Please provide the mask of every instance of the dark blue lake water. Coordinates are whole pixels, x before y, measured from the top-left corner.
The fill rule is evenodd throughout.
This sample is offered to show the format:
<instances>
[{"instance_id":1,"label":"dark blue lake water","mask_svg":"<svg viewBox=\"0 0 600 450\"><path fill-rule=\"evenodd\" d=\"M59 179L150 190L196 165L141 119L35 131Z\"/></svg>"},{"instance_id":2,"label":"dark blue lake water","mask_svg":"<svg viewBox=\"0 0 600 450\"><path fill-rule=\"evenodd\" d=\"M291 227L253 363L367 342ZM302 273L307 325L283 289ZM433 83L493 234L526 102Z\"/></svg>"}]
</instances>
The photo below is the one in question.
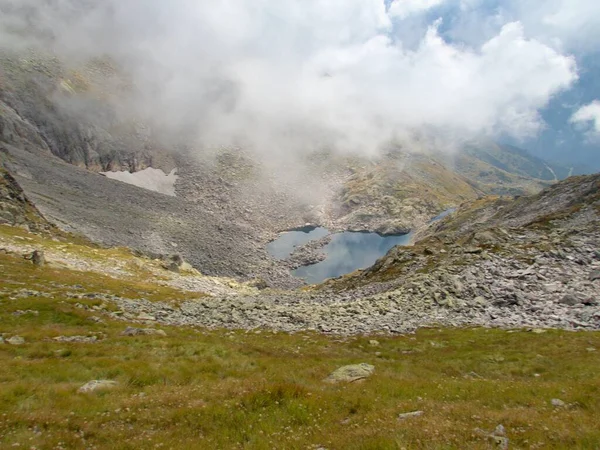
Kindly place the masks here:
<instances>
[{"instance_id":1,"label":"dark blue lake water","mask_svg":"<svg viewBox=\"0 0 600 450\"><path fill-rule=\"evenodd\" d=\"M331 241L322 248L327 257L324 261L308 266L304 266L292 271L293 275L303 279L312 284L319 283L326 279L340 276L361 269L368 268L395 246L409 244L412 234L392 236L382 236L376 233L364 232L343 232L333 234ZM269 243L267 249L272 256L277 259L285 259L291 254L296 246L304 245L310 241L319 239L330 234L328 230L322 227L315 228L308 227L282 233L279 238ZM456 210L450 209L431 219L432 222L440 220Z\"/></svg>"},{"instance_id":2,"label":"dark blue lake water","mask_svg":"<svg viewBox=\"0 0 600 450\"><path fill-rule=\"evenodd\" d=\"M266 246L268 251L275 259L285 259L291 254L296 246L300 246L305 244L312 240L317 240L330 234L328 230L322 227L315 228L313 227L307 227L296 230L283 233L275 240L271 242Z\"/></svg>"},{"instance_id":3,"label":"dark blue lake water","mask_svg":"<svg viewBox=\"0 0 600 450\"><path fill-rule=\"evenodd\" d=\"M361 232L345 232L334 234L330 243L325 246L323 250L328 256L325 260L316 264L302 267L292 271L293 275L303 279L312 284L321 282L328 278L337 277L361 269L369 267L396 245L405 245L409 243L411 236L410 234L398 236L381 236L375 233Z\"/></svg>"}]
</instances>

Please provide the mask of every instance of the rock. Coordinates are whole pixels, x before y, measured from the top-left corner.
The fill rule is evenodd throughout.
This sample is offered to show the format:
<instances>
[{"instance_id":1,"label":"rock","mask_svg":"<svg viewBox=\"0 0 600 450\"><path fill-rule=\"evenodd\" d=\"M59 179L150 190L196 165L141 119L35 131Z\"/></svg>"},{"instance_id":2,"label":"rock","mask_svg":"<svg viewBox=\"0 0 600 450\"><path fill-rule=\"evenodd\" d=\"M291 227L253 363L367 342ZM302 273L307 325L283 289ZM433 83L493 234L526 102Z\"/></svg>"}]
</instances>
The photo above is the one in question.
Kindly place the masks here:
<instances>
[{"instance_id":1,"label":"rock","mask_svg":"<svg viewBox=\"0 0 600 450\"><path fill-rule=\"evenodd\" d=\"M483 249L478 247L470 246L463 249L464 253L469 254L479 254L483 252Z\"/></svg>"},{"instance_id":2,"label":"rock","mask_svg":"<svg viewBox=\"0 0 600 450\"><path fill-rule=\"evenodd\" d=\"M53 340L57 342L76 343L94 343L98 341L98 340L97 336L57 336L59 337L54 337Z\"/></svg>"},{"instance_id":3,"label":"rock","mask_svg":"<svg viewBox=\"0 0 600 450\"><path fill-rule=\"evenodd\" d=\"M136 318L137 320L148 321L154 321L157 319L153 316L142 312Z\"/></svg>"},{"instance_id":4,"label":"rock","mask_svg":"<svg viewBox=\"0 0 600 450\"><path fill-rule=\"evenodd\" d=\"M164 330L149 328L144 328L146 329L131 327L127 327L120 335L127 336L153 335L168 336Z\"/></svg>"},{"instance_id":5,"label":"rock","mask_svg":"<svg viewBox=\"0 0 600 450\"><path fill-rule=\"evenodd\" d=\"M473 301L476 305L481 306L485 306L487 303L486 299L482 296L477 296Z\"/></svg>"},{"instance_id":6,"label":"rock","mask_svg":"<svg viewBox=\"0 0 600 450\"><path fill-rule=\"evenodd\" d=\"M371 346L376 347L380 345L380 343L376 340L370 340L369 343Z\"/></svg>"},{"instance_id":7,"label":"rock","mask_svg":"<svg viewBox=\"0 0 600 450\"><path fill-rule=\"evenodd\" d=\"M546 329L536 328L534 329L532 329L531 332L535 334L542 334L547 332L547 330Z\"/></svg>"},{"instance_id":8,"label":"rock","mask_svg":"<svg viewBox=\"0 0 600 450\"><path fill-rule=\"evenodd\" d=\"M257 278L249 282L249 286L257 288L259 290L263 290L268 288L269 286L266 281L261 278Z\"/></svg>"},{"instance_id":9,"label":"rock","mask_svg":"<svg viewBox=\"0 0 600 450\"><path fill-rule=\"evenodd\" d=\"M489 441L497 448L501 450L509 450L509 440L506 436L506 431L503 425L498 425L492 433L489 433L483 430L479 429L475 429L475 432Z\"/></svg>"},{"instance_id":10,"label":"rock","mask_svg":"<svg viewBox=\"0 0 600 450\"><path fill-rule=\"evenodd\" d=\"M106 390L114 388L119 384L115 381L111 380L92 380L82 386L78 389L78 393L88 393L97 391L102 390Z\"/></svg>"},{"instance_id":11,"label":"rock","mask_svg":"<svg viewBox=\"0 0 600 450\"><path fill-rule=\"evenodd\" d=\"M599 300L596 298L589 297L581 300L581 303L586 306L596 306L599 304Z\"/></svg>"},{"instance_id":12,"label":"rock","mask_svg":"<svg viewBox=\"0 0 600 450\"><path fill-rule=\"evenodd\" d=\"M413 411L415 412L402 413L398 415L398 420L403 420L411 418L418 417L422 416L424 413L423 411Z\"/></svg>"},{"instance_id":13,"label":"rock","mask_svg":"<svg viewBox=\"0 0 600 450\"><path fill-rule=\"evenodd\" d=\"M480 244L487 244L491 245L499 243L498 242L498 240L494 234L490 231L482 231L484 232L479 232L475 233L473 237L474 241L475 241Z\"/></svg>"},{"instance_id":14,"label":"rock","mask_svg":"<svg viewBox=\"0 0 600 450\"><path fill-rule=\"evenodd\" d=\"M13 336L6 341L8 344L15 345L20 345L25 344L25 340L23 337L19 336Z\"/></svg>"},{"instance_id":15,"label":"rock","mask_svg":"<svg viewBox=\"0 0 600 450\"><path fill-rule=\"evenodd\" d=\"M589 275L589 280L592 281L600 280L600 269L592 271Z\"/></svg>"},{"instance_id":16,"label":"rock","mask_svg":"<svg viewBox=\"0 0 600 450\"><path fill-rule=\"evenodd\" d=\"M25 259L31 260L34 265L38 267L40 267L44 266L46 262L44 252L41 250L36 250L31 253L30 254L25 256Z\"/></svg>"},{"instance_id":17,"label":"rock","mask_svg":"<svg viewBox=\"0 0 600 450\"><path fill-rule=\"evenodd\" d=\"M184 263L183 259L179 254L175 254L167 257L163 258L163 262L162 267L167 270L174 272L179 273L181 268Z\"/></svg>"},{"instance_id":18,"label":"rock","mask_svg":"<svg viewBox=\"0 0 600 450\"><path fill-rule=\"evenodd\" d=\"M509 440L507 437L492 435L490 435L489 438L490 441L495 444L498 449L503 450L508 450L509 448Z\"/></svg>"},{"instance_id":19,"label":"rock","mask_svg":"<svg viewBox=\"0 0 600 450\"><path fill-rule=\"evenodd\" d=\"M555 398L551 400L551 405L556 408L562 408L566 407L566 403L559 399Z\"/></svg>"},{"instance_id":20,"label":"rock","mask_svg":"<svg viewBox=\"0 0 600 450\"><path fill-rule=\"evenodd\" d=\"M571 293L564 295L559 301L559 303L570 306L574 306L582 303L581 299L576 296L575 294L569 294Z\"/></svg>"},{"instance_id":21,"label":"rock","mask_svg":"<svg viewBox=\"0 0 600 450\"><path fill-rule=\"evenodd\" d=\"M191 274L200 275L200 272L195 269L192 265L187 262L184 261L179 268L179 271L185 273Z\"/></svg>"},{"instance_id":22,"label":"rock","mask_svg":"<svg viewBox=\"0 0 600 450\"><path fill-rule=\"evenodd\" d=\"M344 366L337 369L328 376L324 381L330 383L348 382L349 383L368 378L375 372L375 366L364 363Z\"/></svg>"},{"instance_id":23,"label":"rock","mask_svg":"<svg viewBox=\"0 0 600 450\"><path fill-rule=\"evenodd\" d=\"M31 254L31 259L34 265L39 267L44 266L46 262L44 252L40 250L36 250Z\"/></svg>"}]
</instances>

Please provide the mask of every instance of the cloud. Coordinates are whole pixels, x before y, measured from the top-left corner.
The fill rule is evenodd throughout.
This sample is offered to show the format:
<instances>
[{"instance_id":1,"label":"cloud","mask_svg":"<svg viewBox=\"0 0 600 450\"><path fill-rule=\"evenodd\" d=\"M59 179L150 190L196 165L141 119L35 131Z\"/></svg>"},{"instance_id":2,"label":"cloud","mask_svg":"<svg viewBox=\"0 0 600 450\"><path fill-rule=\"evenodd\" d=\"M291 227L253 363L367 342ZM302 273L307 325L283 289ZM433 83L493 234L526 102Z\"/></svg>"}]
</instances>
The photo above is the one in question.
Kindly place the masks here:
<instances>
[{"instance_id":1,"label":"cloud","mask_svg":"<svg viewBox=\"0 0 600 450\"><path fill-rule=\"evenodd\" d=\"M374 154L391 141L410 142L416 136L441 141L507 134L519 138L533 135L545 126L538 113L556 93L569 88L578 79L575 59L541 40L529 37L521 21L508 22L480 42L469 45L448 42L438 31L441 22L430 23L424 35L417 38L418 45L407 47L394 31L393 20L437 6L441 1L394 0L387 9L384 0L298 0L287 2L272 0L210 2L206 0L141 0L89 2L70 0L0 0L0 46L10 47L27 36L27 44L46 45L65 57L82 59L108 53L132 75L136 91L123 100L138 115L173 134L197 140L202 146L243 145L272 156L326 147L355 153Z\"/></svg>"},{"instance_id":2,"label":"cloud","mask_svg":"<svg viewBox=\"0 0 600 450\"><path fill-rule=\"evenodd\" d=\"M581 129L585 131L590 140L596 140L600 139L600 101L596 100L591 103L580 108L571 117L570 122L576 125Z\"/></svg>"},{"instance_id":3,"label":"cloud","mask_svg":"<svg viewBox=\"0 0 600 450\"><path fill-rule=\"evenodd\" d=\"M595 52L600 35L600 2L585 0L446 0L445 4L454 9L454 19L448 34L470 43L481 43L483 39L488 39L491 33L496 33L505 23L517 21L522 24L528 36L559 50L580 53Z\"/></svg>"},{"instance_id":4,"label":"cloud","mask_svg":"<svg viewBox=\"0 0 600 450\"><path fill-rule=\"evenodd\" d=\"M600 2L587 0L512 0L516 12L533 34L550 42L554 40L570 51L595 51L600 37Z\"/></svg>"},{"instance_id":5,"label":"cloud","mask_svg":"<svg viewBox=\"0 0 600 450\"><path fill-rule=\"evenodd\" d=\"M444 3L447 0L393 0L390 5L389 10L389 15L392 17L396 17L403 19L411 15L425 12Z\"/></svg>"}]
</instances>

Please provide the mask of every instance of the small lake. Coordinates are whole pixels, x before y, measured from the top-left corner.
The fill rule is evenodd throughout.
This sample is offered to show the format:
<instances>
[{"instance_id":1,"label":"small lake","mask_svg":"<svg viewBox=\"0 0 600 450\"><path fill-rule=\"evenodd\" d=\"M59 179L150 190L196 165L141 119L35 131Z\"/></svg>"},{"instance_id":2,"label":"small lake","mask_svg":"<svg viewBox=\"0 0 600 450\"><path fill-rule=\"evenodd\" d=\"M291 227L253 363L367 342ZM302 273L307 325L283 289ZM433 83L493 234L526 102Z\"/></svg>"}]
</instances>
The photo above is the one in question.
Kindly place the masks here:
<instances>
[{"instance_id":1,"label":"small lake","mask_svg":"<svg viewBox=\"0 0 600 450\"><path fill-rule=\"evenodd\" d=\"M302 279L311 284L319 283L328 278L338 277L356 270L368 268L395 246L400 245L409 245L413 233L402 235L382 236L376 233L368 232L342 232L333 234L331 241L321 249L328 256L325 260L316 264L301 267L292 271L293 275ZM331 234L326 228L309 226L282 233L278 238L267 245L267 249L271 256L277 259L282 260L290 256L295 247L303 245L311 241L320 239ZM443 212L431 219L429 223L442 219L456 210L454 208Z\"/></svg>"},{"instance_id":2,"label":"small lake","mask_svg":"<svg viewBox=\"0 0 600 450\"><path fill-rule=\"evenodd\" d=\"M311 284L319 283L328 278L333 278L361 269L367 268L371 266L392 248L398 245L407 245L411 238L410 234L395 236L381 236L375 233L365 232L345 232L334 234L330 242L322 249L327 256L324 261L308 266L304 266L292 271L293 275L303 279Z\"/></svg>"},{"instance_id":3,"label":"small lake","mask_svg":"<svg viewBox=\"0 0 600 450\"><path fill-rule=\"evenodd\" d=\"M271 256L280 260L285 259L291 255L295 247L303 245L310 241L322 238L330 234L330 233L326 228L320 227L305 227L283 233L275 240L271 242L267 245L267 249Z\"/></svg>"}]
</instances>

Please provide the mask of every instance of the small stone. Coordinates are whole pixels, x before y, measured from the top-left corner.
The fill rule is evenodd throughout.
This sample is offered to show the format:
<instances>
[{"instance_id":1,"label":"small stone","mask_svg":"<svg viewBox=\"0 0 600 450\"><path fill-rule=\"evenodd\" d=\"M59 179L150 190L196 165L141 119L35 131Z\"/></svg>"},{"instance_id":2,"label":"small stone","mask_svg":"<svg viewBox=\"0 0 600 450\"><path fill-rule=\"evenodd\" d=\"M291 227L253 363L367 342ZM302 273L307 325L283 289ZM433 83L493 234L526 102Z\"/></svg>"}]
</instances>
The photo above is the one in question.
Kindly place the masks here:
<instances>
[{"instance_id":1,"label":"small stone","mask_svg":"<svg viewBox=\"0 0 600 450\"><path fill-rule=\"evenodd\" d=\"M508 450L509 448L509 439L505 437L502 436L490 435L490 440L495 444L498 449L503 450Z\"/></svg>"},{"instance_id":2,"label":"small stone","mask_svg":"<svg viewBox=\"0 0 600 450\"><path fill-rule=\"evenodd\" d=\"M574 306L581 303L581 301L576 295L572 294L565 294L559 301L559 303L570 306Z\"/></svg>"},{"instance_id":3,"label":"small stone","mask_svg":"<svg viewBox=\"0 0 600 450\"><path fill-rule=\"evenodd\" d=\"M589 276L589 280L592 281L600 280L600 269L599 269L591 272Z\"/></svg>"},{"instance_id":4,"label":"small stone","mask_svg":"<svg viewBox=\"0 0 600 450\"><path fill-rule=\"evenodd\" d=\"M156 319L155 317L146 313L140 313L137 317L136 319L138 320L149 321L155 321Z\"/></svg>"},{"instance_id":5,"label":"small stone","mask_svg":"<svg viewBox=\"0 0 600 450\"><path fill-rule=\"evenodd\" d=\"M509 450L509 440L506 436L506 431L503 425L498 425L492 433L489 433L483 430L477 428L475 431L477 434L485 438L501 450Z\"/></svg>"},{"instance_id":6,"label":"small stone","mask_svg":"<svg viewBox=\"0 0 600 450\"><path fill-rule=\"evenodd\" d=\"M418 417L422 416L424 413L423 411L412 411L414 412L402 413L398 415L398 420L403 420L411 418Z\"/></svg>"},{"instance_id":7,"label":"small stone","mask_svg":"<svg viewBox=\"0 0 600 450\"><path fill-rule=\"evenodd\" d=\"M380 345L379 341L375 340L370 340L369 343L371 346L376 347Z\"/></svg>"},{"instance_id":8,"label":"small stone","mask_svg":"<svg viewBox=\"0 0 600 450\"><path fill-rule=\"evenodd\" d=\"M167 257L163 259L162 267L167 270L177 273L179 273L182 265L185 263L183 259L179 254L175 254Z\"/></svg>"},{"instance_id":9,"label":"small stone","mask_svg":"<svg viewBox=\"0 0 600 450\"><path fill-rule=\"evenodd\" d=\"M111 380L92 380L80 387L78 390L79 393L87 393L94 392L100 390L104 390L111 389L117 386L119 384L115 381Z\"/></svg>"},{"instance_id":10,"label":"small stone","mask_svg":"<svg viewBox=\"0 0 600 450\"><path fill-rule=\"evenodd\" d=\"M586 351L591 352L595 352L596 350L597 349L593 347L590 347L586 348Z\"/></svg>"},{"instance_id":11,"label":"small stone","mask_svg":"<svg viewBox=\"0 0 600 450\"><path fill-rule=\"evenodd\" d=\"M566 406L566 403L559 399L555 398L551 400L551 404L556 408L562 408Z\"/></svg>"},{"instance_id":12,"label":"small stone","mask_svg":"<svg viewBox=\"0 0 600 450\"><path fill-rule=\"evenodd\" d=\"M9 344L14 345L20 345L25 344L25 340L23 337L19 336L14 336L5 341Z\"/></svg>"},{"instance_id":13,"label":"small stone","mask_svg":"<svg viewBox=\"0 0 600 450\"><path fill-rule=\"evenodd\" d=\"M474 302L476 305L483 306L487 304L487 303L486 299L482 296L477 296L474 300Z\"/></svg>"},{"instance_id":14,"label":"small stone","mask_svg":"<svg viewBox=\"0 0 600 450\"><path fill-rule=\"evenodd\" d=\"M153 335L167 336L166 332L163 330L151 328L143 328L127 327L120 335L127 336Z\"/></svg>"},{"instance_id":15,"label":"small stone","mask_svg":"<svg viewBox=\"0 0 600 450\"><path fill-rule=\"evenodd\" d=\"M262 278L258 278L249 282L249 286L254 287L259 290L263 290L268 288L269 286L267 282L263 279Z\"/></svg>"},{"instance_id":16,"label":"small stone","mask_svg":"<svg viewBox=\"0 0 600 450\"><path fill-rule=\"evenodd\" d=\"M94 343L98 342L98 340L97 336L59 336L52 339L57 342L78 343Z\"/></svg>"},{"instance_id":17,"label":"small stone","mask_svg":"<svg viewBox=\"0 0 600 450\"><path fill-rule=\"evenodd\" d=\"M337 369L327 377L324 381L330 383L348 382L349 383L368 378L375 372L375 366L364 363L344 366Z\"/></svg>"},{"instance_id":18,"label":"small stone","mask_svg":"<svg viewBox=\"0 0 600 450\"><path fill-rule=\"evenodd\" d=\"M534 329L532 329L531 332L535 334L542 334L547 332L547 330L538 328Z\"/></svg>"},{"instance_id":19,"label":"small stone","mask_svg":"<svg viewBox=\"0 0 600 450\"><path fill-rule=\"evenodd\" d=\"M36 250L31 253L31 254L29 258L35 266L40 267L44 266L46 262L44 252L40 250Z\"/></svg>"}]
</instances>

